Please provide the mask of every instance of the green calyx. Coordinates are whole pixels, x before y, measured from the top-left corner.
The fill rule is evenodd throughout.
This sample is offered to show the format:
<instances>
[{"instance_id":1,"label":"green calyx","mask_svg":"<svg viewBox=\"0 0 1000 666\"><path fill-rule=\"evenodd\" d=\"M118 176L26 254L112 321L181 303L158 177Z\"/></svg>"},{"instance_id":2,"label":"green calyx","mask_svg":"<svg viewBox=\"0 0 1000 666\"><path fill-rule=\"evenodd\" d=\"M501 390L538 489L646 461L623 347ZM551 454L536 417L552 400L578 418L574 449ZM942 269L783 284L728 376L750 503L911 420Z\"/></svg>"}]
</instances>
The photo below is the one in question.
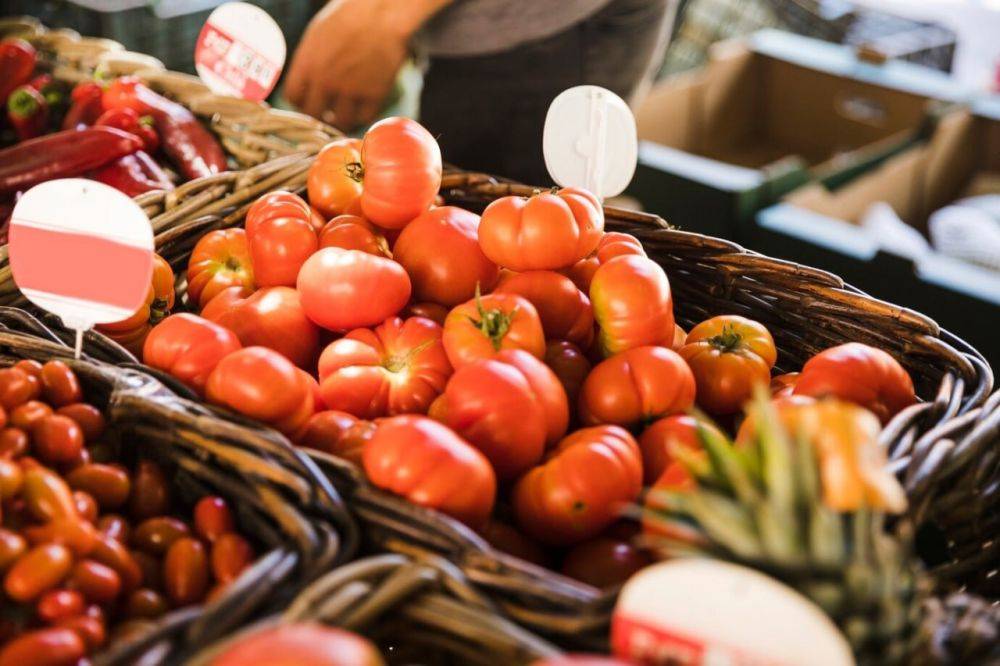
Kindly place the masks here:
<instances>
[{"instance_id":1,"label":"green calyx","mask_svg":"<svg viewBox=\"0 0 1000 666\"><path fill-rule=\"evenodd\" d=\"M33 95L31 90L24 88L19 88L10 94L7 101L8 111L17 118L28 118L39 112L41 105L35 95Z\"/></svg>"},{"instance_id":2,"label":"green calyx","mask_svg":"<svg viewBox=\"0 0 1000 666\"><path fill-rule=\"evenodd\" d=\"M469 320L484 336L489 339L495 351L500 351L502 347L502 341L509 331L517 311L516 308L509 313L497 308L487 309L482 305L480 289L477 283L475 300L479 318L469 316Z\"/></svg>"},{"instance_id":3,"label":"green calyx","mask_svg":"<svg viewBox=\"0 0 1000 666\"><path fill-rule=\"evenodd\" d=\"M735 351L742 347L743 338L741 334L736 331L735 327L731 324L725 324L720 334L707 339L707 342L724 353L730 353Z\"/></svg>"}]
</instances>

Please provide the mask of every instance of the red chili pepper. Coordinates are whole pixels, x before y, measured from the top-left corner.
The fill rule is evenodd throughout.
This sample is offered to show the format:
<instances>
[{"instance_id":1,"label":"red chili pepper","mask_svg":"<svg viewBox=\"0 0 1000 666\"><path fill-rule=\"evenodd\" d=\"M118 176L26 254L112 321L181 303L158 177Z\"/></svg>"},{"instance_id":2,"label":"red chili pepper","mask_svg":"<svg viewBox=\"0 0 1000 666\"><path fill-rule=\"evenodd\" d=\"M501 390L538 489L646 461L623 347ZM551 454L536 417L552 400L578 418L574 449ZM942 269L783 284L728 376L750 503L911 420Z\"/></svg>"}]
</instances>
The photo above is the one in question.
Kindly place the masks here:
<instances>
[{"instance_id":1,"label":"red chili pepper","mask_svg":"<svg viewBox=\"0 0 1000 666\"><path fill-rule=\"evenodd\" d=\"M95 122L95 126L104 126L115 127L138 136L143 141L144 149L147 153L154 153L160 145L160 139L154 127L151 116L141 116L133 109L126 107L106 110Z\"/></svg>"},{"instance_id":2,"label":"red chili pepper","mask_svg":"<svg viewBox=\"0 0 1000 666\"><path fill-rule=\"evenodd\" d=\"M94 171L88 173L88 177L116 188L131 197L153 190L173 190L174 186L167 175L157 163L146 153L141 150L133 154L124 156Z\"/></svg>"},{"instance_id":3,"label":"red chili pepper","mask_svg":"<svg viewBox=\"0 0 1000 666\"><path fill-rule=\"evenodd\" d=\"M5 102L7 98L14 89L30 80L36 66L37 56L34 47L24 40L13 38L0 41L0 101Z\"/></svg>"},{"instance_id":4,"label":"red chili pepper","mask_svg":"<svg viewBox=\"0 0 1000 666\"><path fill-rule=\"evenodd\" d=\"M217 140L197 119L191 111L153 91L135 77L121 77L112 82L104 94L103 102L105 109L130 108L142 115L151 115L162 142L164 151L187 179L194 179L227 170L226 156Z\"/></svg>"},{"instance_id":5,"label":"red chili pepper","mask_svg":"<svg viewBox=\"0 0 1000 666\"><path fill-rule=\"evenodd\" d=\"M71 93L71 105L63 119L62 128L66 130L77 129L81 126L92 126L103 111L102 100L103 90L100 85L92 81L86 81L76 85Z\"/></svg>"},{"instance_id":6,"label":"red chili pepper","mask_svg":"<svg viewBox=\"0 0 1000 666\"><path fill-rule=\"evenodd\" d=\"M7 115L20 141L24 141L41 135L46 128L49 116L49 107L43 95L37 90L28 85L22 85L11 92L7 99Z\"/></svg>"},{"instance_id":7,"label":"red chili pepper","mask_svg":"<svg viewBox=\"0 0 1000 666\"><path fill-rule=\"evenodd\" d=\"M77 130L68 130L42 136L18 144L0 151L0 193L24 190L43 181L59 178L78 176L142 148L141 140L135 136L114 128L94 127Z\"/></svg>"},{"instance_id":8,"label":"red chili pepper","mask_svg":"<svg viewBox=\"0 0 1000 666\"><path fill-rule=\"evenodd\" d=\"M65 105L66 97L63 87L49 74L40 74L31 79L28 85L42 94L51 109Z\"/></svg>"}]
</instances>

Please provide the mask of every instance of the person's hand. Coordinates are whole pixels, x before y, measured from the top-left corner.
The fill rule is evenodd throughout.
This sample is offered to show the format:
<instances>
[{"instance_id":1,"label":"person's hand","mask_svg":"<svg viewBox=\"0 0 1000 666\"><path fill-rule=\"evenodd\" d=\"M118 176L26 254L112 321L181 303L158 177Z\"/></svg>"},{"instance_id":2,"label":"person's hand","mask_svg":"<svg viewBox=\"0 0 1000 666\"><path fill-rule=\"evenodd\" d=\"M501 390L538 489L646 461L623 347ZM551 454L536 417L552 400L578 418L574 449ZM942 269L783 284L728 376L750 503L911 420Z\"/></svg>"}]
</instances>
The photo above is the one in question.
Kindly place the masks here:
<instances>
[{"instance_id":1,"label":"person's hand","mask_svg":"<svg viewBox=\"0 0 1000 666\"><path fill-rule=\"evenodd\" d=\"M395 81L398 72L407 54L407 42L416 26L401 22L399 9L392 0L333 0L313 18L294 54L285 87L285 94L288 100L306 113L335 125L345 131L374 119Z\"/></svg>"}]
</instances>

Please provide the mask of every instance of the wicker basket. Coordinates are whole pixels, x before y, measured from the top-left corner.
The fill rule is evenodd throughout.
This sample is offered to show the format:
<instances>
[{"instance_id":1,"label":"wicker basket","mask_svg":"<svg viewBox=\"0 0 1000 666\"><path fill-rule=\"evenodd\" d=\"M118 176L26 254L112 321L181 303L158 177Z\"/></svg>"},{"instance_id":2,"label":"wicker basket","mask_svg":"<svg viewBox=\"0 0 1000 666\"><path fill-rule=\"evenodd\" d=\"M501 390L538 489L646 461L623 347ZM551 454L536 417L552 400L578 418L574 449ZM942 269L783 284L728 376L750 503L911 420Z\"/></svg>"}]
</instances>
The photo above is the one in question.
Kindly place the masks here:
<instances>
[{"instance_id":1,"label":"wicker basket","mask_svg":"<svg viewBox=\"0 0 1000 666\"><path fill-rule=\"evenodd\" d=\"M79 376L88 400L106 412L109 432L121 460L152 459L170 468L174 494L188 507L207 493L227 497L245 534L257 542L260 558L221 594L206 605L180 608L151 623L147 630L108 645L93 660L93 664L132 664L145 657L156 663L178 663L198 648L232 632L244 623L288 602L304 585L353 555L357 542L357 529L336 490L326 481L313 464L273 432L219 414L209 408L177 397L147 374L86 359L74 360L70 347L13 329L31 327L30 321L6 310L0 330L0 367L26 358L44 361L55 358L64 359Z\"/></svg>"}]
</instances>

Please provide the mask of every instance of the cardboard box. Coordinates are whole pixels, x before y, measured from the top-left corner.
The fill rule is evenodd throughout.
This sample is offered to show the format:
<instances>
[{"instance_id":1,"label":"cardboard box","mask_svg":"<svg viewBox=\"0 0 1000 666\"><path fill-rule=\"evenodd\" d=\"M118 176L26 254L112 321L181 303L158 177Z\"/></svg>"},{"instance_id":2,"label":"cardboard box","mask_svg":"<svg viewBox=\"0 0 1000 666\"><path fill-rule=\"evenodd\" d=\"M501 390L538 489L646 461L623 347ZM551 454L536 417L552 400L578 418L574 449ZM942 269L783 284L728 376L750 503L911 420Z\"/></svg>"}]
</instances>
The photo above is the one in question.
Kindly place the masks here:
<instances>
[{"instance_id":1,"label":"cardboard box","mask_svg":"<svg viewBox=\"0 0 1000 666\"><path fill-rule=\"evenodd\" d=\"M716 43L707 66L664 79L655 86L636 113L640 144L638 170L628 193L640 200L646 209L685 229L745 241L755 212L797 187L818 177L835 182L844 175L868 169L906 148L925 134L928 104L934 100L953 102L966 98L969 92L940 72L902 62L869 63L858 60L853 49L776 31L762 31L747 39Z\"/></svg>"}]
</instances>

